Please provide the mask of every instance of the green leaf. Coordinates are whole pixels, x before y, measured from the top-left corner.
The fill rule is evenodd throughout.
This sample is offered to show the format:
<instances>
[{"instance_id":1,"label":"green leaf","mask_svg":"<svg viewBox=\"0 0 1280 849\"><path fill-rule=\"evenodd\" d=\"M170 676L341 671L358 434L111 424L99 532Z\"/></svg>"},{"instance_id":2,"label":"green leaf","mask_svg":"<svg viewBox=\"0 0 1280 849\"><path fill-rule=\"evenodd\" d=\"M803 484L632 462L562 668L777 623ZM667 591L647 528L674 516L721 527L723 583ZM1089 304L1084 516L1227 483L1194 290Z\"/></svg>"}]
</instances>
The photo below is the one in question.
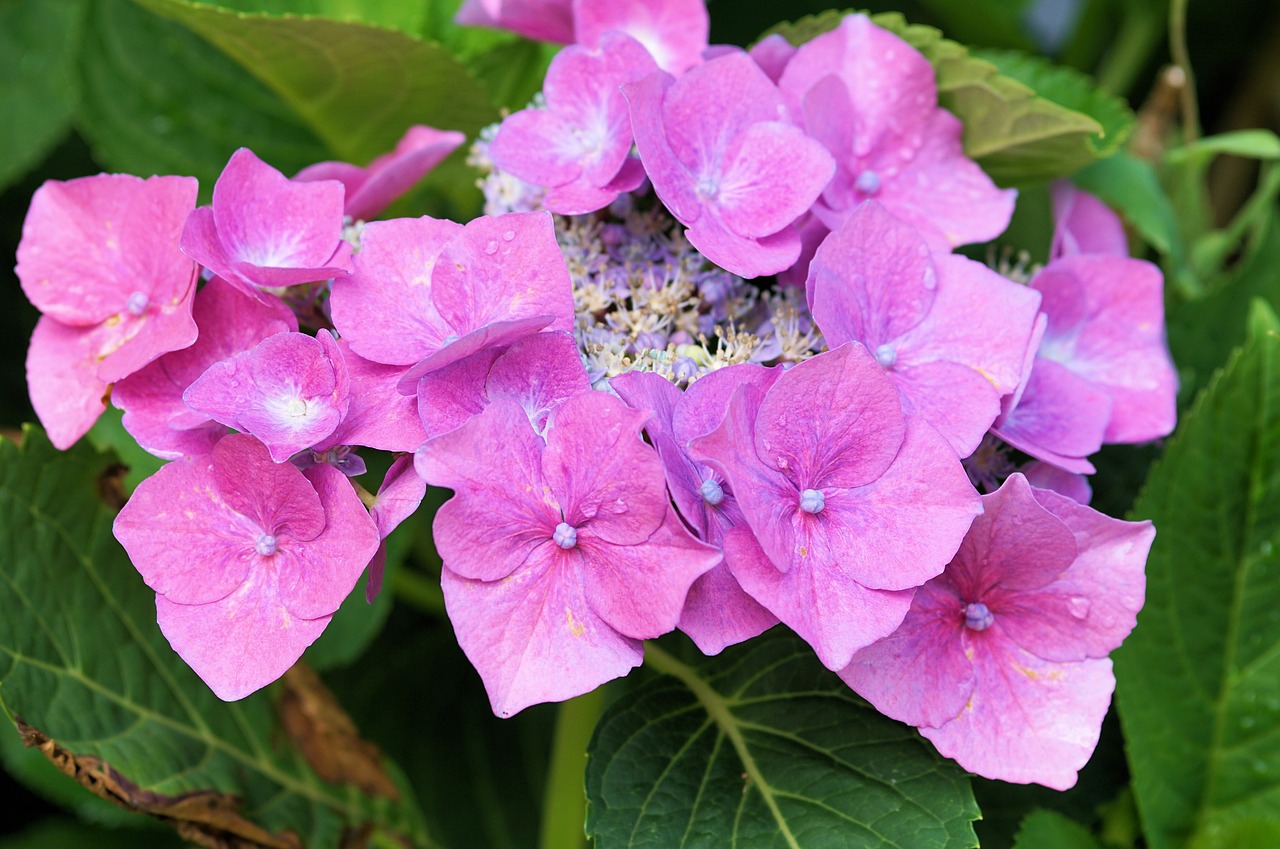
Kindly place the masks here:
<instances>
[{"instance_id":1,"label":"green leaf","mask_svg":"<svg viewBox=\"0 0 1280 849\"><path fill-rule=\"evenodd\" d=\"M1263 160L1280 159L1280 137L1266 129L1250 129L1225 133L1200 139L1190 144L1171 149L1166 155L1166 162L1171 165L1180 165L1190 163L1203 164L1220 154L1227 154Z\"/></svg>"},{"instance_id":2,"label":"green leaf","mask_svg":"<svg viewBox=\"0 0 1280 849\"><path fill-rule=\"evenodd\" d=\"M95 158L110 169L147 176L155 173L189 175L199 178L203 197L208 198L214 183L231 154L240 146L251 146L260 157L287 173L330 156L328 150L282 101L247 72L181 26L156 17L128 0L91 0L79 71L84 93L76 122L93 149Z\"/></svg>"},{"instance_id":3,"label":"green leaf","mask_svg":"<svg viewBox=\"0 0 1280 849\"><path fill-rule=\"evenodd\" d=\"M1052 102L1075 116L1085 116L1097 124L1097 130L1087 133L1069 131L1064 127L1054 129L1054 133L1042 137L1036 152L1043 160L1047 176L1054 176L1076 170L1094 160L1111 156L1127 141L1134 128L1134 115L1122 99L1099 89L1092 78L1074 69L1056 65L1041 57L1010 50L975 50L975 57L991 62L1001 74L1022 83L1035 93L1037 99ZM1075 165L1065 170L1059 170L1074 161Z\"/></svg>"},{"instance_id":4,"label":"green leaf","mask_svg":"<svg viewBox=\"0 0 1280 849\"><path fill-rule=\"evenodd\" d=\"M780 630L708 660L682 661L650 643L645 664L658 673L606 710L591 744L587 769L588 831L600 849L623 847L746 849L765 846L798 849L881 847L912 849L977 846L971 823L979 815L963 771L942 758L909 727L889 720L861 701L840 679L819 664L806 644Z\"/></svg>"},{"instance_id":5,"label":"green leaf","mask_svg":"<svg viewBox=\"0 0 1280 849\"><path fill-rule=\"evenodd\" d=\"M1078 823L1054 811L1040 810L1032 813L1024 819L1017 836L1013 849L1101 849L1099 844L1090 831Z\"/></svg>"},{"instance_id":6,"label":"green leaf","mask_svg":"<svg viewBox=\"0 0 1280 849\"><path fill-rule=\"evenodd\" d=\"M1022 54L997 51L971 54L964 46L946 39L936 28L909 24L899 13L881 13L870 18L876 24L896 34L921 52L935 67L940 105L955 114L964 124L964 149L998 182L1005 184L1033 183L1066 175L1117 149L1131 130L1132 118L1122 101L1099 92L1086 76ZM846 13L832 10L770 29L797 45L835 28Z\"/></svg>"},{"instance_id":7,"label":"green leaf","mask_svg":"<svg viewBox=\"0 0 1280 849\"><path fill-rule=\"evenodd\" d=\"M1280 336L1267 329L1238 351L1184 418L1162 461L1154 467L1133 516L1153 520L1158 533L1148 561L1147 599L1134 633L1114 656L1118 702L1126 739L1136 798L1150 849L1171 849L1241 819L1280 821L1280 584L1280 374ZM1255 311L1250 324L1256 328L1274 328L1276 319Z\"/></svg>"},{"instance_id":8,"label":"green leaf","mask_svg":"<svg viewBox=\"0 0 1280 849\"><path fill-rule=\"evenodd\" d=\"M0 135L0 190L19 178L51 149L67 131L79 96L75 66L84 17L84 0L48 0L38 3L8 0L0 4L0 119L5 129Z\"/></svg>"},{"instance_id":9,"label":"green leaf","mask_svg":"<svg viewBox=\"0 0 1280 849\"><path fill-rule=\"evenodd\" d=\"M1108 158L1096 162L1074 175L1073 182L1082 189L1095 195L1120 212L1145 240L1161 254L1180 257L1183 250L1178 229L1177 215L1161 184L1153 165L1124 151L1119 151Z\"/></svg>"},{"instance_id":10,"label":"green leaf","mask_svg":"<svg viewBox=\"0 0 1280 849\"><path fill-rule=\"evenodd\" d=\"M254 836L244 845L287 845L286 832L294 832L307 847L337 847L345 829L367 824L423 847L434 847L405 788L400 802L366 796L351 786L322 783L283 737L270 693L262 691L236 703L221 703L171 650L155 624L154 595L144 584L111 534L112 513L99 500L101 474L115 464L113 456L97 454L82 441L68 453L56 452L41 432L28 428L22 448L0 440L0 611L0 703L8 715L45 736L83 771L105 762L120 793L176 818L184 794L200 793L218 824Z\"/></svg>"},{"instance_id":11,"label":"green leaf","mask_svg":"<svg viewBox=\"0 0 1280 849\"><path fill-rule=\"evenodd\" d=\"M237 13L177 0L136 0L140 5L182 24L224 52L278 94L292 109L341 159L362 164L393 147L408 126L421 122L443 129L458 129L470 134L499 117L486 92L447 49L404 33L363 24L314 18Z\"/></svg>"},{"instance_id":12,"label":"green leaf","mask_svg":"<svg viewBox=\"0 0 1280 849\"><path fill-rule=\"evenodd\" d=\"M1246 314L1251 300L1262 297L1274 307L1280 307L1280 222L1272 221L1262 235L1257 249L1223 280L1215 284L1210 294L1194 300L1173 302L1170 306L1168 316L1169 340L1174 360L1180 371L1180 400L1187 405L1208 381L1214 370L1225 364L1232 350L1243 343Z\"/></svg>"}]
</instances>

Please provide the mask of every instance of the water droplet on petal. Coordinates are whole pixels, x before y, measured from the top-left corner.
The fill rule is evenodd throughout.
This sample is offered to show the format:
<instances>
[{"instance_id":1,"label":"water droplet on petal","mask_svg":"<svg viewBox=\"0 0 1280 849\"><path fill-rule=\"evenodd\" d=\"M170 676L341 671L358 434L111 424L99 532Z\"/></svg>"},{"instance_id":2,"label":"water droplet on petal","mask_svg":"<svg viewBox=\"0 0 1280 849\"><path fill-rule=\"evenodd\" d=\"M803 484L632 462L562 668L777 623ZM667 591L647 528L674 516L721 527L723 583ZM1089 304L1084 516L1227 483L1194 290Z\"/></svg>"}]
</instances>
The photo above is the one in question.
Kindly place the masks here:
<instances>
[{"instance_id":1,"label":"water droplet on petal","mask_svg":"<svg viewBox=\"0 0 1280 849\"><path fill-rule=\"evenodd\" d=\"M1088 616L1091 606L1088 599L1081 597L1071 597L1068 601L1068 611L1070 615L1078 619L1082 619Z\"/></svg>"},{"instance_id":2,"label":"water droplet on petal","mask_svg":"<svg viewBox=\"0 0 1280 849\"><path fill-rule=\"evenodd\" d=\"M489 241L486 245L484 250L487 255L491 255L495 254L498 250L498 243L495 241Z\"/></svg>"},{"instance_id":3,"label":"water droplet on petal","mask_svg":"<svg viewBox=\"0 0 1280 849\"><path fill-rule=\"evenodd\" d=\"M923 287L927 290L934 290L937 284L936 275L932 267L926 267L923 274L922 281Z\"/></svg>"},{"instance_id":4,"label":"water droplet on petal","mask_svg":"<svg viewBox=\"0 0 1280 849\"><path fill-rule=\"evenodd\" d=\"M502 237L504 241L510 242L514 239L516 234L513 230L508 230L504 232Z\"/></svg>"}]
</instances>

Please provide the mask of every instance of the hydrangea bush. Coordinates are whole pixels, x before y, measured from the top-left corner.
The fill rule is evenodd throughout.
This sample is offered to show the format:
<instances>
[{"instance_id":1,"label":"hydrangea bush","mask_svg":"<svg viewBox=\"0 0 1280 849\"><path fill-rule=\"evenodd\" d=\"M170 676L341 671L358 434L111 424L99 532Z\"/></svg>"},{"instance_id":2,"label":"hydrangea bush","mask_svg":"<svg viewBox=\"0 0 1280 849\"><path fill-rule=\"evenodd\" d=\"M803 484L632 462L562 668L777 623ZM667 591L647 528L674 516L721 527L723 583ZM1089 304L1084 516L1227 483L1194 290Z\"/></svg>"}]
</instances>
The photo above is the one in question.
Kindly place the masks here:
<instances>
[{"instance_id":1,"label":"hydrangea bush","mask_svg":"<svg viewBox=\"0 0 1280 849\"><path fill-rule=\"evenodd\" d=\"M1131 515L1122 487L1160 451L1205 375L1174 366L1165 307L1213 297L1211 249L1228 271L1258 252L1276 185L1225 231L1190 247L1158 182L1154 156L1196 178L1215 150L1280 156L1274 137L1159 137L1155 154L1120 150L1139 122L1082 76L1004 53L985 58L895 16L836 11L781 27L746 46L711 43L703 0L466 0L456 22L556 43L536 94L479 129L421 114L380 156L281 170L246 135L213 179L109 173L45 182L32 196L16 258L21 290L40 313L25 361L31 404L43 430L6 447L5 503L38 527L28 543L12 528L0 694L23 739L102 797L173 823L182 837L203 846L613 846L974 847L982 808L1028 813L1019 833L979 827L984 846L1137 845L1139 819L1149 847L1263 845L1280 831L1274 812L1273 744L1231 743L1225 728L1259 717L1224 705L1241 679L1260 674L1249 701L1280 705L1274 615L1240 589L1252 573L1212 565L1202 542L1160 549L1213 510L1161 505L1195 486L1197 451L1219 464L1221 491L1250 498L1248 543L1270 557L1272 454L1262 446L1235 466L1208 442L1172 447ZM1228 609L1222 684L1186 673L1215 703L1208 784L1161 774L1153 703L1175 689L1196 628L1161 633L1161 620L1203 607ZM491 827L449 803L450 762L422 786L418 760L448 747L404 738L464 736L471 757L500 758L523 746L545 776L490 799L487 817L536 796L541 817ZM1278 321L1263 305L1252 312L1250 342L1191 415L1206 422L1234 402L1244 445L1269 446L1276 430L1265 397ZM146 3L235 55L290 31L309 38L336 21L227 12L160 0ZM79 444L84 436L143 459L140 480L109 477L63 504L22 470L39 461L92 475L107 461ZM1178 587L1180 557L1203 558L1235 592L1196 599ZM1073 789L1103 740L1102 796L1017 795L1010 784ZM54 560L84 585L60 602L30 588L34 561ZM311 667L373 716L396 711L406 723L357 728ZM1109 709L1127 670L1131 790ZM472 196L463 204L411 191L427 174ZM318 100L267 60L264 79L314 108ZM1258 789L1222 789L1241 745ZM1178 792L1197 799L1190 821L1163 811ZM396 671L397 686L374 688L379 666Z\"/></svg>"}]
</instances>

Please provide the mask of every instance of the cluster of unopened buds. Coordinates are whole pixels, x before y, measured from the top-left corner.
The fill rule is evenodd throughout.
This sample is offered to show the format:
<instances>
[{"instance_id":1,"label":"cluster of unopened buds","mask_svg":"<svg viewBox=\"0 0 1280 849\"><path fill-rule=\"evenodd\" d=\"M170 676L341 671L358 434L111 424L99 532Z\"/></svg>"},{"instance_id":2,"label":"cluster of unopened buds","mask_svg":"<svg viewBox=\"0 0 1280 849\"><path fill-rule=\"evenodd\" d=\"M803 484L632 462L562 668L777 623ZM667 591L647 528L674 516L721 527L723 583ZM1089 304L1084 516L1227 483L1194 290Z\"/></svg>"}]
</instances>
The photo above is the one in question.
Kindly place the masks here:
<instances>
[{"instance_id":1,"label":"cluster of unopened buds","mask_svg":"<svg viewBox=\"0 0 1280 849\"><path fill-rule=\"evenodd\" d=\"M1150 441L1173 430L1176 377L1164 344L1161 274L1128 254L1119 220L1096 200L1063 184L1054 191L1057 232L1048 265L1018 282L951 250L1000 236L1016 201L962 154L960 121L937 106L933 67L905 42L857 14L798 48L774 36L750 50L709 46L702 2L579 3L550 37L571 42L553 60L539 101L484 132L471 157L483 165L487 215L465 224L431 218L369 220L464 139L421 126L368 168L324 162L289 179L244 148L233 155L202 208L194 178L104 175L42 186L33 200L18 257L23 290L43 313L27 358L33 403L54 444L68 447L113 403L141 447L171 462L136 488L114 531L156 597L159 626L173 647L222 699L239 699L278 678L303 654L367 570L370 597L381 583L382 540L421 503L427 484L454 491L433 519L448 615L499 716L589 691L642 663L644 641L679 628L709 655L784 623L854 690L888 715L916 726L945 754L980 775L1067 788L1093 750L1114 684L1108 657L1135 625L1153 527L1109 518L1088 507L1090 457L1102 444ZM359 448L396 455L376 495L350 482L365 471Z\"/></svg>"}]
</instances>

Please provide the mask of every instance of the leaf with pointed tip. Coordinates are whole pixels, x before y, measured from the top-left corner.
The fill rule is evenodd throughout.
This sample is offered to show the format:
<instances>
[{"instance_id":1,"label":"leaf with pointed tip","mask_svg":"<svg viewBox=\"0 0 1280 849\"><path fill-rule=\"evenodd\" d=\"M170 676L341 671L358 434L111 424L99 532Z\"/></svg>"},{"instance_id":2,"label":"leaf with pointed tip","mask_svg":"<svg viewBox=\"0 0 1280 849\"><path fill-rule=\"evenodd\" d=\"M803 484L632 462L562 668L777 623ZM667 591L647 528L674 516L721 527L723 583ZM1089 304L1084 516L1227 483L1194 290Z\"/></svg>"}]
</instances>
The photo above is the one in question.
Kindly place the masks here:
<instances>
[{"instance_id":1,"label":"leaf with pointed tip","mask_svg":"<svg viewBox=\"0 0 1280 849\"><path fill-rule=\"evenodd\" d=\"M1161 462L1154 467L1131 517L1153 520L1159 532L1149 558L1147 601L1132 635L1114 656L1118 701L1136 798L1151 849L1173 849L1244 818L1280 822L1280 655L1280 337L1274 312L1256 300L1251 315L1252 339L1231 358L1180 425Z\"/></svg>"},{"instance_id":2,"label":"leaf with pointed tip","mask_svg":"<svg viewBox=\"0 0 1280 849\"><path fill-rule=\"evenodd\" d=\"M1001 185L1032 183L1068 174L1115 150L1130 131L1132 119L1120 101L1097 91L1083 75L1028 57L1025 63L1006 57L1020 54L991 51L980 55L945 37L934 27L910 24L896 11L871 16L872 22L904 39L931 61L936 73L939 104L957 116L964 125L963 143L966 154L974 159ZM765 34L779 33L797 45L835 28L847 13L832 10L775 27ZM1001 68L990 60L1000 58Z\"/></svg>"},{"instance_id":3,"label":"leaf with pointed tip","mask_svg":"<svg viewBox=\"0 0 1280 849\"><path fill-rule=\"evenodd\" d=\"M1022 822L1013 849L1101 849L1100 845L1089 830L1073 820L1058 813L1047 810L1039 810L1028 815Z\"/></svg>"},{"instance_id":4,"label":"leaf with pointed tip","mask_svg":"<svg viewBox=\"0 0 1280 849\"><path fill-rule=\"evenodd\" d=\"M442 129L458 129L470 134L499 116L484 89L447 49L402 32L359 23L305 17L239 13L179 0L134 0L147 9L178 22L211 43L272 89L341 159L361 164L393 148L409 125L423 123Z\"/></svg>"},{"instance_id":5,"label":"leaf with pointed tip","mask_svg":"<svg viewBox=\"0 0 1280 849\"><path fill-rule=\"evenodd\" d=\"M435 847L407 788L401 785L399 802L366 796L350 786L325 784L308 768L299 753L281 740L272 694L266 690L234 703L221 703L171 650L155 624L154 593L146 587L111 534L112 513L101 501L102 472L116 464L113 456L97 454L83 441L64 454L55 450L40 431L28 428L22 447L0 439L0 632L0 705L49 756L113 799L169 819L208 829L227 827L261 845L336 847L347 827L369 826L425 849Z\"/></svg>"},{"instance_id":6,"label":"leaf with pointed tip","mask_svg":"<svg viewBox=\"0 0 1280 849\"><path fill-rule=\"evenodd\" d=\"M650 677L604 713L590 746L586 780L588 799L587 831L599 849L752 849L769 845L794 849L857 849L864 847L915 849L977 847L971 822L980 816L964 772L939 756L913 729L879 715L817 661L810 648L796 637L779 629L709 660L690 651L691 662L679 659L653 644L647 646L646 667L664 674Z\"/></svg>"}]
</instances>

